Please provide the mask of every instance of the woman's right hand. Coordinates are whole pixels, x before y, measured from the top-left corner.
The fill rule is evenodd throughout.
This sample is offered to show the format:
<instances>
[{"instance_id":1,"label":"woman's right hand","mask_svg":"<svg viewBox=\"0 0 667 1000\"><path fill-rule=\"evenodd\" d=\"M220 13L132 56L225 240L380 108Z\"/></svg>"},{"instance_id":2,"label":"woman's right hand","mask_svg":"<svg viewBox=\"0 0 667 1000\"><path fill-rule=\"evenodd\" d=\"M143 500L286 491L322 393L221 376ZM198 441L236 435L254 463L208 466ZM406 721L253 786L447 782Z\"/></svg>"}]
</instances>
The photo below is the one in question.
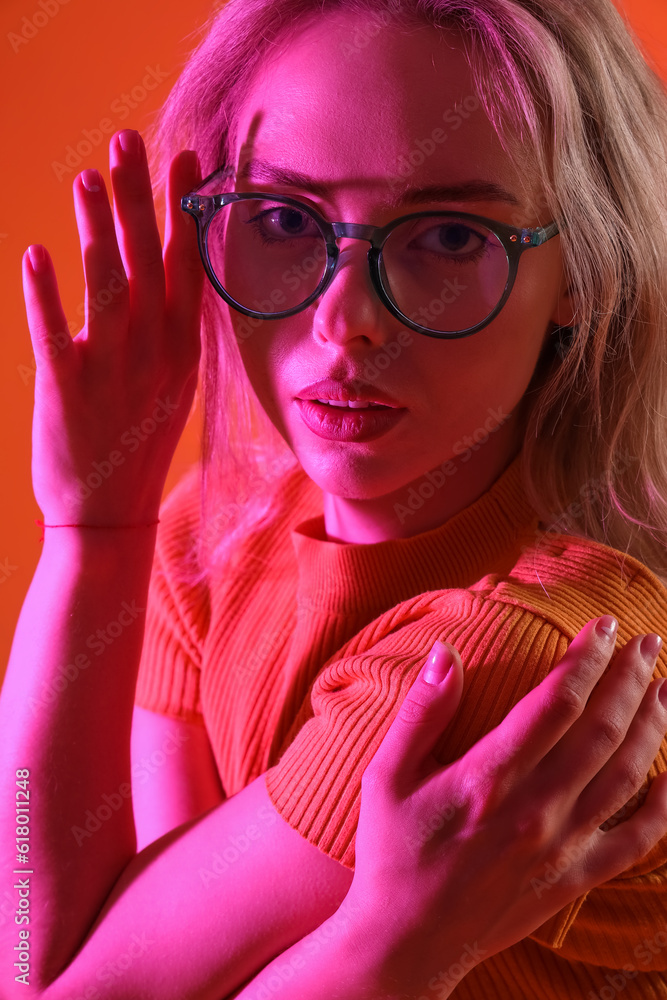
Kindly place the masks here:
<instances>
[{"instance_id":1,"label":"woman's right hand","mask_svg":"<svg viewBox=\"0 0 667 1000\"><path fill-rule=\"evenodd\" d=\"M200 312L204 275L192 222L180 208L180 199L200 182L199 164L193 151L183 151L171 161L168 184L164 256L157 224L145 147L138 131L124 130L113 135L109 145L115 221L101 174L89 169L76 176L73 191L84 266L86 321L74 339L69 334L52 263L43 248L33 246L23 256L24 297L36 364L32 468L34 494L47 524L131 525L156 521L170 461L189 415L196 387L200 354ZM41 250L43 263L36 274L31 264L32 252Z\"/></svg>"},{"instance_id":2,"label":"woman's right hand","mask_svg":"<svg viewBox=\"0 0 667 1000\"><path fill-rule=\"evenodd\" d=\"M666 681L651 681L659 648L655 637L634 636L611 660L615 643L595 628L601 620L588 622L547 677L511 710L505 719L458 760L442 768L431 752L457 709L463 686L463 668L457 651L437 643L435 657L443 666L449 651L454 662L445 679L435 685L425 682L423 667L364 774L355 848L355 874L345 902L356 915L354 939L361 949L375 948L372 966L386 978L389 996L401 982L411 995L444 969L467 969L524 938L570 902L638 862L667 832L667 773L655 779L644 802L631 818L601 829L639 790L667 731ZM646 655L653 641L656 655Z\"/></svg>"}]
</instances>

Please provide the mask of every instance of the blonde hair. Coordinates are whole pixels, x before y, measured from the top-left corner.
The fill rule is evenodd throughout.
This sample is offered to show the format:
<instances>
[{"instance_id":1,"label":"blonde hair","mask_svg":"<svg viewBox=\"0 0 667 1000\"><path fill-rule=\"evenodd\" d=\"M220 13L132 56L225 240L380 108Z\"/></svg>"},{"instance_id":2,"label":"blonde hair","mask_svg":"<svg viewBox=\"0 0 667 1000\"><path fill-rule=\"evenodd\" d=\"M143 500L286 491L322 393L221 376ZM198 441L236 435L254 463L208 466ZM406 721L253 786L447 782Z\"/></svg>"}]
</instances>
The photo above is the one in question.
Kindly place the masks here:
<instances>
[{"instance_id":1,"label":"blonde hair","mask_svg":"<svg viewBox=\"0 0 667 1000\"><path fill-rule=\"evenodd\" d=\"M635 556L667 583L667 313L665 309L667 286L667 96L663 83L641 53L634 37L610 0L346 0L231 0L210 16L203 39L194 50L147 136L156 195L164 191L170 159L182 148L197 149L205 176L221 165L232 165L237 117L255 74L309 25L326 15L343 13L410 28L423 25L460 30L479 96L505 150L518 162L529 161L541 180L547 213L560 224L564 264L578 313L570 349L544 355L523 402L525 491L546 527L584 536ZM247 378L224 304L207 280L202 314L203 366L202 532L190 572L199 580L226 559L235 542L269 514L276 484L299 463L265 415Z\"/></svg>"}]
</instances>

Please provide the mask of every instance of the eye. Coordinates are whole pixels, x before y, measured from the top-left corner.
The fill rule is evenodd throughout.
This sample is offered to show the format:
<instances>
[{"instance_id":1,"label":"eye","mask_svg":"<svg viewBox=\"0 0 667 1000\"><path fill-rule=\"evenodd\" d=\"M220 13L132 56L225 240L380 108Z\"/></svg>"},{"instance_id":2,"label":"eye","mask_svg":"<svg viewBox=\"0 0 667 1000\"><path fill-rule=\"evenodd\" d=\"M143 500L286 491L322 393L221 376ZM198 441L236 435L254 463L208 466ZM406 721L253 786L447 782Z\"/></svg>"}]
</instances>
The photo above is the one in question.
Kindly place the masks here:
<instances>
[{"instance_id":1,"label":"eye","mask_svg":"<svg viewBox=\"0 0 667 1000\"><path fill-rule=\"evenodd\" d=\"M479 231L460 221L454 221L426 227L417 237L412 239L411 246L415 249L422 249L443 256L468 260L476 258L484 253L489 243L488 236L492 235L487 230Z\"/></svg>"},{"instance_id":2,"label":"eye","mask_svg":"<svg viewBox=\"0 0 667 1000\"><path fill-rule=\"evenodd\" d=\"M246 224L251 225L257 234L264 243L276 243L296 238L321 236L320 230L313 219L305 212L300 211L292 206L274 206L260 212L247 220Z\"/></svg>"}]
</instances>

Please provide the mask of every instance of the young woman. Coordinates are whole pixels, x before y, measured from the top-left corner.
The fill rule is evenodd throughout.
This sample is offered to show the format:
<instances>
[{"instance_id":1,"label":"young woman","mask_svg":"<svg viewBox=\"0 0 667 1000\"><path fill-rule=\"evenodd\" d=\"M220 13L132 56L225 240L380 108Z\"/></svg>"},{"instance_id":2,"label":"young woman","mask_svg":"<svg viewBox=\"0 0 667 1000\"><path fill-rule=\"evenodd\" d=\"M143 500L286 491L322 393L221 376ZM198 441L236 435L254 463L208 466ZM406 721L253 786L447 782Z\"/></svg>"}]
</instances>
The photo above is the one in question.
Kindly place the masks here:
<instances>
[{"instance_id":1,"label":"young woman","mask_svg":"<svg viewBox=\"0 0 667 1000\"><path fill-rule=\"evenodd\" d=\"M74 997L476 997L667 996L664 917L667 815L663 630L667 627L664 284L665 96L608 0L495 0L385 3L233 0L218 13L170 97L155 131L155 178L167 186L167 234L161 254L146 154L137 132L121 131L110 145L115 221L99 174L85 170L74 185L88 297L121 268L128 281L72 342L47 351L64 322L49 257L37 246L24 259L26 302L37 362L33 479L45 523L44 551L21 613L0 703L3 736L2 857L4 886L16 901L15 923L1 926L3 996ZM201 314L206 418L204 491L190 475L160 508L163 483L198 382ZM196 217L208 283L205 278L188 213ZM129 736L137 677L133 764Z\"/></svg>"}]
</instances>

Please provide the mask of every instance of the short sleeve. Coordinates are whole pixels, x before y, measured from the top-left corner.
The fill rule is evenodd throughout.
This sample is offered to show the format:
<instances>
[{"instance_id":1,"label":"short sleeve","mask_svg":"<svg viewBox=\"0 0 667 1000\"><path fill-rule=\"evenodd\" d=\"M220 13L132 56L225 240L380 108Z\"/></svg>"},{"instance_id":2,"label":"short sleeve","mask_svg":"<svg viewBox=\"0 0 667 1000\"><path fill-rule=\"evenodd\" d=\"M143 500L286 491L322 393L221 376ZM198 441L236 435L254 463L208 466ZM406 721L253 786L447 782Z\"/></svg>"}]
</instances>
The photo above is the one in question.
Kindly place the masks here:
<instances>
[{"instance_id":1,"label":"short sleeve","mask_svg":"<svg viewBox=\"0 0 667 1000\"><path fill-rule=\"evenodd\" d=\"M438 757L445 763L457 758L502 720L511 706L546 674L552 663L564 653L568 642L555 628L523 609L486 599L467 589L425 593L394 607L359 632L323 666L283 746L279 762L266 773L269 796L285 820L316 846L351 869L354 864L354 838L359 810L361 775L378 747L436 639L448 640L458 648L466 665L466 684L461 709L439 744Z\"/></svg>"},{"instance_id":2,"label":"short sleeve","mask_svg":"<svg viewBox=\"0 0 667 1000\"><path fill-rule=\"evenodd\" d=\"M202 651L210 620L210 604L206 584L188 582L186 568L190 563L199 517L198 499L199 476L198 467L194 467L178 484L162 504L148 595L144 638L135 694L135 704L151 711L188 721L203 722L200 688Z\"/></svg>"},{"instance_id":3,"label":"short sleeve","mask_svg":"<svg viewBox=\"0 0 667 1000\"><path fill-rule=\"evenodd\" d=\"M324 665L284 745L281 758L265 777L269 796L282 817L316 847L352 870L354 866L354 841L361 797L361 776L383 738L436 639L448 641L459 650L467 670L462 705L436 747L436 758L444 764L457 759L503 720L513 705L534 688L563 656L574 634L534 609L461 589L423 595L392 609L360 632ZM643 903L647 926L665 904L665 869L667 842L665 838L634 871L570 903L532 934L533 941L560 950L578 925L582 930L571 957L583 960L583 942L599 935L599 926L609 926L612 951L627 934L629 914ZM655 761L651 774L665 768L663 752ZM601 965L610 958L606 950Z\"/></svg>"}]
</instances>

